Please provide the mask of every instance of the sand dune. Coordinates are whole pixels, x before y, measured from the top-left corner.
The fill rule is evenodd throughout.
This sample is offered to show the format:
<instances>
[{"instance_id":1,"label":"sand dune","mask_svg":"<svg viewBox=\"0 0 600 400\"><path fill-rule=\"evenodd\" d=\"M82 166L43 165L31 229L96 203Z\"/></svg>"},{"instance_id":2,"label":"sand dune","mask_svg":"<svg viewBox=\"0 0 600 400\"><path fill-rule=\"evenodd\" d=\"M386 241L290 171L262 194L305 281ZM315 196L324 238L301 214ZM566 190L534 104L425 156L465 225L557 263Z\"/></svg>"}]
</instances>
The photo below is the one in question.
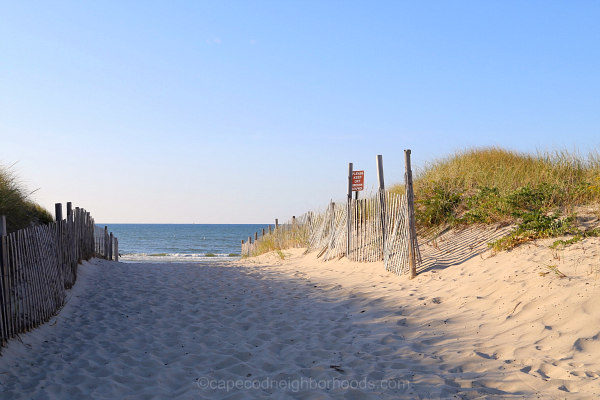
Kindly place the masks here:
<instances>
[{"instance_id":1,"label":"sand dune","mask_svg":"<svg viewBox=\"0 0 600 400\"><path fill-rule=\"evenodd\" d=\"M446 253L469 235L484 238L483 232L448 233L436 243L423 244L424 265L421 274L413 281L387 273L381 263L353 263L346 260L323 262L310 255L302 257L302 249L286 251L286 261L272 254L238 262L195 264L125 264L96 260L81 266L81 274L64 309L53 321L9 344L0 356L0 397L4 399L123 398L237 399L270 397L286 399L367 398L597 398L600 394L600 307L594 306L600 293L600 239L587 239L560 252L552 252L544 241L492 256L482 246ZM568 277L562 279L546 265L553 265Z\"/></svg>"}]
</instances>

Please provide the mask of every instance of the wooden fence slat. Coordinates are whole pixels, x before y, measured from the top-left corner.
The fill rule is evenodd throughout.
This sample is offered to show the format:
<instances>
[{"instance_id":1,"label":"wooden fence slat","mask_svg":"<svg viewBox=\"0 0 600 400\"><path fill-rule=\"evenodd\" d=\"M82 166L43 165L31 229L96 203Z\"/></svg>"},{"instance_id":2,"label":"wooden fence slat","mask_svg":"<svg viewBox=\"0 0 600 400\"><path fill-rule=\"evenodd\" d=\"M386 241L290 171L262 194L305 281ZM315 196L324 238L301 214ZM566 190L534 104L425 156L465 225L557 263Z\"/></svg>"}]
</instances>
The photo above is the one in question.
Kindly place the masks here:
<instances>
[{"instance_id":1,"label":"wooden fence slat","mask_svg":"<svg viewBox=\"0 0 600 400\"><path fill-rule=\"evenodd\" d=\"M56 207L57 220L47 225L30 227L8 234L3 230L1 222L4 218L0 219L0 346L19 333L28 331L45 322L64 304L66 289L72 287L77 277L77 266L82 260L90 258L97 254L107 257L114 251L114 258L118 259L118 239L111 234L111 241L101 240L102 246L111 245L110 249L100 247L93 219L88 212L80 208L72 209L71 204L67 202L67 219L62 219L62 207L57 202Z\"/></svg>"}]
</instances>

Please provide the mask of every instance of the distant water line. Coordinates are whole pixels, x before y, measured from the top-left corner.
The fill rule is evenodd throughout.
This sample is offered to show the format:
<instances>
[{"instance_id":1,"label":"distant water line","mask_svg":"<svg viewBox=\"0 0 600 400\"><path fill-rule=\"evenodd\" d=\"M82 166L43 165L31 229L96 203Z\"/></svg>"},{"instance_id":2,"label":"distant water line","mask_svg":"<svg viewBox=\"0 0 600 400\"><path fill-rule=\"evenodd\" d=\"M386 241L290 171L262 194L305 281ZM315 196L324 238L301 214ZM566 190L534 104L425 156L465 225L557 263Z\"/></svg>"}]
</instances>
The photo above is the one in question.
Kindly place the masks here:
<instances>
[{"instance_id":1,"label":"distant water line","mask_svg":"<svg viewBox=\"0 0 600 400\"><path fill-rule=\"evenodd\" d=\"M105 226L119 238L119 245L120 261L127 262L201 262L220 261L239 258L241 241L268 226L267 224L97 224L101 226Z\"/></svg>"}]
</instances>

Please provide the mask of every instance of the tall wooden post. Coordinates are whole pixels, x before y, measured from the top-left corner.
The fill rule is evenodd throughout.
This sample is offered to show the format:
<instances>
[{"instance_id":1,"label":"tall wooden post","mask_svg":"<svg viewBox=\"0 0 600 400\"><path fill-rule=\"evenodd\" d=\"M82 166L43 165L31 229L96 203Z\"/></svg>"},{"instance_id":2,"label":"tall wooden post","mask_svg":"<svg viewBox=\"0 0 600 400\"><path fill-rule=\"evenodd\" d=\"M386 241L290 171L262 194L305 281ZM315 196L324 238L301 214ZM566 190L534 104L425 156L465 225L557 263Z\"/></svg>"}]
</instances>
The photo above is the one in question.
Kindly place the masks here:
<instances>
[{"instance_id":1,"label":"tall wooden post","mask_svg":"<svg viewBox=\"0 0 600 400\"><path fill-rule=\"evenodd\" d=\"M259 233L255 232L254 239L255 243L258 239L258 234Z\"/></svg>"},{"instance_id":2,"label":"tall wooden post","mask_svg":"<svg viewBox=\"0 0 600 400\"><path fill-rule=\"evenodd\" d=\"M380 217L382 233L382 252L385 253L386 243L387 243L386 220L385 190L383 167L382 155L377 155L377 170L379 187L378 192L381 212L380 213Z\"/></svg>"},{"instance_id":3,"label":"tall wooden post","mask_svg":"<svg viewBox=\"0 0 600 400\"><path fill-rule=\"evenodd\" d=\"M108 259L108 255L109 237L108 230L107 226L105 226L104 233L104 258L107 259Z\"/></svg>"},{"instance_id":4,"label":"tall wooden post","mask_svg":"<svg viewBox=\"0 0 600 400\"><path fill-rule=\"evenodd\" d=\"M0 237L3 238L7 236L7 231L6 216L2 215L1 217L0 215ZM0 247L0 251L2 256L5 254L5 249L4 242L2 242L2 246ZM0 257L0 266L4 266L5 265L4 261L4 257Z\"/></svg>"},{"instance_id":5,"label":"tall wooden post","mask_svg":"<svg viewBox=\"0 0 600 400\"><path fill-rule=\"evenodd\" d=\"M67 253L68 251L68 257L70 258L72 271L73 271L73 276L76 280L77 264L73 264L73 259L77 259L74 255L76 248L73 237L74 232L73 231L73 223L74 219L73 217L72 202L66 202L66 214L67 212L66 221L67 221L66 226L66 238L68 245Z\"/></svg>"},{"instance_id":6,"label":"tall wooden post","mask_svg":"<svg viewBox=\"0 0 600 400\"><path fill-rule=\"evenodd\" d=\"M268 226L269 232L269 234L272 234L272 226L270 225Z\"/></svg>"},{"instance_id":7,"label":"tall wooden post","mask_svg":"<svg viewBox=\"0 0 600 400\"><path fill-rule=\"evenodd\" d=\"M1 217L0 215L0 237L4 239L7 235L7 231L6 216L2 215ZM0 266L4 266L5 265L3 256L6 254L4 240L1 244L0 249L1 254L0 255Z\"/></svg>"},{"instance_id":8,"label":"tall wooden post","mask_svg":"<svg viewBox=\"0 0 600 400\"><path fill-rule=\"evenodd\" d=\"M275 222L275 229L277 230L279 227L278 219L276 217Z\"/></svg>"},{"instance_id":9,"label":"tall wooden post","mask_svg":"<svg viewBox=\"0 0 600 400\"><path fill-rule=\"evenodd\" d=\"M265 235L265 228L262 228L262 237L266 236Z\"/></svg>"},{"instance_id":10,"label":"tall wooden post","mask_svg":"<svg viewBox=\"0 0 600 400\"><path fill-rule=\"evenodd\" d=\"M0 295L0 316L2 324L2 330L0 331L1 341L2 344L6 343L9 337L9 312L8 308L9 294L9 286L7 248L7 231L6 218L3 214L0 218L0 275L1 280Z\"/></svg>"},{"instance_id":11,"label":"tall wooden post","mask_svg":"<svg viewBox=\"0 0 600 400\"><path fill-rule=\"evenodd\" d=\"M108 260L111 260L112 262L113 256L113 245L114 237L112 232L110 232L109 239L108 256Z\"/></svg>"},{"instance_id":12,"label":"tall wooden post","mask_svg":"<svg viewBox=\"0 0 600 400\"><path fill-rule=\"evenodd\" d=\"M118 238L115 237L114 239L115 241L114 258L114 260L118 262L119 261Z\"/></svg>"},{"instance_id":13,"label":"tall wooden post","mask_svg":"<svg viewBox=\"0 0 600 400\"><path fill-rule=\"evenodd\" d=\"M412 150L408 149L404 151L405 155L405 186L408 215L409 230L408 235L408 246L409 268L410 279L416 278L416 263L415 246L417 245L416 236L414 204L414 199L412 175L410 156Z\"/></svg>"},{"instance_id":14,"label":"tall wooden post","mask_svg":"<svg viewBox=\"0 0 600 400\"><path fill-rule=\"evenodd\" d=\"M55 213L56 221L59 222L63 219L62 216L62 203L55 203Z\"/></svg>"},{"instance_id":15,"label":"tall wooden post","mask_svg":"<svg viewBox=\"0 0 600 400\"><path fill-rule=\"evenodd\" d=\"M353 167L353 163L348 163L348 177L347 200L347 242L346 257L348 258L350 257L351 241L351 225L352 221L351 215L352 215L351 211L352 205L352 181Z\"/></svg>"},{"instance_id":16,"label":"tall wooden post","mask_svg":"<svg viewBox=\"0 0 600 400\"><path fill-rule=\"evenodd\" d=\"M59 258L60 270L60 278L64 283L64 274L65 276L63 260L64 262L64 246L63 248L64 240L64 233L62 221L63 220L62 209L62 203L55 203L55 214L56 222L58 237L58 247L56 250Z\"/></svg>"}]
</instances>

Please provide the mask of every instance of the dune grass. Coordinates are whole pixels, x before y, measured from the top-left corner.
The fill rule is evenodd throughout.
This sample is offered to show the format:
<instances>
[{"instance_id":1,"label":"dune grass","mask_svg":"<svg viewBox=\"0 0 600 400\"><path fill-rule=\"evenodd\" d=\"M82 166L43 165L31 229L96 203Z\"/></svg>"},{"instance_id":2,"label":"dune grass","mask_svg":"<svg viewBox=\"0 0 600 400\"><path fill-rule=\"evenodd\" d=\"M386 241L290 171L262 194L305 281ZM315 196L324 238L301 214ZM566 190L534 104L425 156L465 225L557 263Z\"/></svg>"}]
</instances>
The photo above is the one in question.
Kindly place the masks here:
<instances>
[{"instance_id":1,"label":"dune grass","mask_svg":"<svg viewBox=\"0 0 600 400\"><path fill-rule=\"evenodd\" d=\"M578 206L592 206L596 211L600 202L600 154L595 152L584 156L575 152L560 151L532 154L513 151L496 147L463 150L430 163L414 174L415 210L417 226L421 232L438 227L452 227L487 224L515 225L515 229L509 235L489 244L496 251L506 250L534 239L572 235L575 239L565 239L559 244L567 245L585 237L598 235L597 230L585 231L577 227L576 210ZM278 233L259 239L252 256L305 244L307 236L303 234L286 237L284 241ZM404 193L404 185L393 185L389 190L400 194Z\"/></svg>"},{"instance_id":2,"label":"dune grass","mask_svg":"<svg viewBox=\"0 0 600 400\"><path fill-rule=\"evenodd\" d=\"M309 235L308 228L302 225L304 224L300 222L296 224L291 223L282 225L278 228L267 234L258 238L250 256L256 256L270 252L276 252L281 259L284 259L285 255L280 251L282 250L291 248L306 247L308 244ZM246 258L248 255L242 255L242 258Z\"/></svg>"},{"instance_id":3,"label":"dune grass","mask_svg":"<svg viewBox=\"0 0 600 400\"><path fill-rule=\"evenodd\" d=\"M414 182L417 225L422 229L441 225L450 226L499 223L518 225L511 235L492 244L494 250L503 250L534 239L578 233L574 212L577 206L597 206L600 201L600 157L597 152L583 156L574 152L561 151L533 154L521 153L495 147L466 150L433 162L417 173ZM404 191L403 185L396 185L390 189L400 193Z\"/></svg>"},{"instance_id":4,"label":"dune grass","mask_svg":"<svg viewBox=\"0 0 600 400\"><path fill-rule=\"evenodd\" d=\"M31 193L28 193L10 168L0 166L0 215L5 215L7 222L7 229L9 233L32 225L52 222L53 218L49 212L28 198Z\"/></svg>"}]
</instances>

